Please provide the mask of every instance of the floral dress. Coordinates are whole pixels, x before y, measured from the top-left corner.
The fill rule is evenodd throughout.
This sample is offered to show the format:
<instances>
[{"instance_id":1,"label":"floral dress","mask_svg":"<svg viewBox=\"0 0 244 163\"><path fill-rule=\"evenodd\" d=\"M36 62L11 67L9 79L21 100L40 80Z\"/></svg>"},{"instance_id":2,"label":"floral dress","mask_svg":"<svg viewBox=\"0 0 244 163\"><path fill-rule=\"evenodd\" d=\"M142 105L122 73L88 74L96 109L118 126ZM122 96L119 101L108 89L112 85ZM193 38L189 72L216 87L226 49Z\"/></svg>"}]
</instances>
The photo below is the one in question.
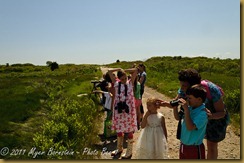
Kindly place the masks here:
<instances>
[{"instance_id":1,"label":"floral dress","mask_svg":"<svg viewBox=\"0 0 244 163\"><path fill-rule=\"evenodd\" d=\"M115 92L115 95L114 108L112 120L112 130L116 130L117 133L121 133L120 132L124 133L128 133L136 131L137 129L136 112L134 99L133 86L130 79L126 82L127 88L127 96L125 96L125 90L126 88L124 84L121 84L121 86L117 80L115 84L114 85L116 94ZM119 114L118 109L116 109L117 104L121 101L123 102L125 101L129 108L129 113L126 113L124 109L121 114L120 112ZM118 93L119 87L120 86L120 94Z\"/></svg>"}]
</instances>

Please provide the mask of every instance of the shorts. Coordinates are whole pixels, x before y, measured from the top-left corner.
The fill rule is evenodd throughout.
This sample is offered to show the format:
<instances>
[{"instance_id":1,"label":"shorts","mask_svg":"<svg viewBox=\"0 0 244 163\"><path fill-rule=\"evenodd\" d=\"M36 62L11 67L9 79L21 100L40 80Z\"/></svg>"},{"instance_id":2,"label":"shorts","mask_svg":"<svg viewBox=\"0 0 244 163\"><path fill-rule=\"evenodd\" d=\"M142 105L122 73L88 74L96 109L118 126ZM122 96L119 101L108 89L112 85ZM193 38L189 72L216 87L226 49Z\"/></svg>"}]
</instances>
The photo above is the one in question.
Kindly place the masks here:
<instances>
[{"instance_id":1,"label":"shorts","mask_svg":"<svg viewBox=\"0 0 244 163\"><path fill-rule=\"evenodd\" d=\"M180 151L179 158L182 159L205 159L205 147L203 143L199 145L184 145L182 142L180 145Z\"/></svg>"},{"instance_id":2,"label":"shorts","mask_svg":"<svg viewBox=\"0 0 244 163\"><path fill-rule=\"evenodd\" d=\"M142 101L143 100L134 98L135 102L135 107L137 108L141 105Z\"/></svg>"},{"instance_id":3,"label":"shorts","mask_svg":"<svg viewBox=\"0 0 244 163\"><path fill-rule=\"evenodd\" d=\"M213 142L219 142L225 139L227 126L228 124L225 118L226 117L219 119L215 119L209 120L207 126L206 130L206 134L205 138L210 141Z\"/></svg>"}]
</instances>

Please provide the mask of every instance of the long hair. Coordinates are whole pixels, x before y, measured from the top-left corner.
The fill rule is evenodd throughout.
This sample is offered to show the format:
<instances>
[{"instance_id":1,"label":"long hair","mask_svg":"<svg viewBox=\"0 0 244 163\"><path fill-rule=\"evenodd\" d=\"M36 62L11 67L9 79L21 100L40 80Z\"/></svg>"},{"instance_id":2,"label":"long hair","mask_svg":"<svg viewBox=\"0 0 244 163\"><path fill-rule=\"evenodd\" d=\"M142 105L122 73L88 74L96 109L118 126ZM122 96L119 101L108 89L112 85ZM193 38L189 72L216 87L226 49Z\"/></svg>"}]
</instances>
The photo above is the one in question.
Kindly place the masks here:
<instances>
[{"instance_id":1,"label":"long hair","mask_svg":"<svg viewBox=\"0 0 244 163\"><path fill-rule=\"evenodd\" d=\"M123 76L127 74L123 71L121 70L120 70L117 72L117 76L119 79Z\"/></svg>"},{"instance_id":2,"label":"long hair","mask_svg":"<svg viewBox=\"0 0 244 163\"><path fill-rule=\"evenodd\" d=\"M137 90L138 77L137 74L135 78L133 85L134 83L134 89L133 87L135 93Z\"/></svg>"},{"instance_id":3,"label":"long hair","mask_svg":"<svg viewBox=\"0 0 244 163\"><path fill-rule=\"evenodd\" d=\"M144 64L142 63L140 63L139 66L142 67L145 72L146 72L146 68Z\"/></svg>"}]
</instances>

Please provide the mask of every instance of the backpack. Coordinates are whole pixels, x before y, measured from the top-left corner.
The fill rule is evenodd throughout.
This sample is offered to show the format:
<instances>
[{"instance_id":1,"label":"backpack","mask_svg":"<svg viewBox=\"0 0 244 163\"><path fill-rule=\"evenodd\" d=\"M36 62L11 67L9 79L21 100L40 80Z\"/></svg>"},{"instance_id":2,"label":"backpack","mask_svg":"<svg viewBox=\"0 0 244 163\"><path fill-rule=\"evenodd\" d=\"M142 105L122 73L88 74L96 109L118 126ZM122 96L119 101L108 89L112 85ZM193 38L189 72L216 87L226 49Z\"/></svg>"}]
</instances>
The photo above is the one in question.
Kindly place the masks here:
<instances>
[{"instance_id":1,"label":"backpack","mask_svg":"<svg viewBox=\"0 0 244 163\"><path fill-rule=\"evenodd\" d=\"M207 80L202 80L201 83L202 87L203 85L207 92L207 97L208 99L212 99L212 96L209 88L207 83L209 82L213 83L211 81ZM215 84L220 91L222 96L224 95L224 92L222 88L216 84Z\"/></svg>"},{"instance_id":2,"label":"backpack","mask_svg":"<svg viewBox=\"0 0 244 163\"><path fill-rule=\"evenodd\" d=\"M207 83L212 81L206 80L202 80L201 83L202 87L203 85L207 92L207 99L210 99L211 101L212 97L209 87ZM225 108L226 114L224 118L225 118L227 126L230 122L230 116L228 112L226 106ZM223 90L219 85L215 84L220 91L222 96L224 95L224 91Z\"/></svg>"}]
</instances>

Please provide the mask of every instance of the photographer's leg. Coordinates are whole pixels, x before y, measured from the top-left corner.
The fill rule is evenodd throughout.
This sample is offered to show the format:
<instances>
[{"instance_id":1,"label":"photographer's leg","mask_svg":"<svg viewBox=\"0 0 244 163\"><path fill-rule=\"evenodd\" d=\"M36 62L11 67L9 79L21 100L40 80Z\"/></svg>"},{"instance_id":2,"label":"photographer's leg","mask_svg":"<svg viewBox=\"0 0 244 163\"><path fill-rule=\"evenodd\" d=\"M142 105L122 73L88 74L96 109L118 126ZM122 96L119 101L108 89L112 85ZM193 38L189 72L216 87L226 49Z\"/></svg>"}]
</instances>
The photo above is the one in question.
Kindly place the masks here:
<instances>
[{"instance_id":1,"label":"photographer's leg","mask_svg":"<svg viewBox=\"0 0 244 163\"><path fill-rule=\"evenodd\" d=\"M207 159L217 159L218 155L218 143L216 142L214 142L207 140Z\"/></svg>"}]
</instances>

